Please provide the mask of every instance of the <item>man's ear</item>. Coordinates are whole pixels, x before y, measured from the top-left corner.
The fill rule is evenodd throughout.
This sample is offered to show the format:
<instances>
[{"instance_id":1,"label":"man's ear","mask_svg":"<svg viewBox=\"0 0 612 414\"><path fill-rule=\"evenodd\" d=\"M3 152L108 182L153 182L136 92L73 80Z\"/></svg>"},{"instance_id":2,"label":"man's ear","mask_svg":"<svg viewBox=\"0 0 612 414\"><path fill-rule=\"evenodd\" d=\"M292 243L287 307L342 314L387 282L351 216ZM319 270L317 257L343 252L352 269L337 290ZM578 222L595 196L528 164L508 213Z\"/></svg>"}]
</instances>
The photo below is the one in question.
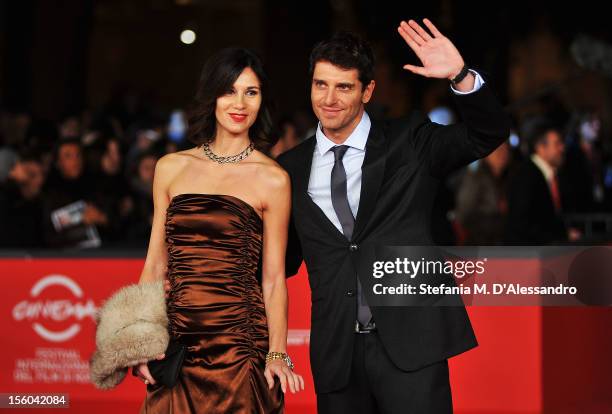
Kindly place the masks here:
<instances>
[{"instance_id":1,"label":"man's ear","mask_svg":"<svg viewBox=\"0 0 612 414\"><path fill-rule=\"evenodd\" d=\"M369 84L368 84L363 92L362 97L362 103L365 104L369 102L373 94L375 87L375 81L371 80Z\"/></svg>"}]
</instances>

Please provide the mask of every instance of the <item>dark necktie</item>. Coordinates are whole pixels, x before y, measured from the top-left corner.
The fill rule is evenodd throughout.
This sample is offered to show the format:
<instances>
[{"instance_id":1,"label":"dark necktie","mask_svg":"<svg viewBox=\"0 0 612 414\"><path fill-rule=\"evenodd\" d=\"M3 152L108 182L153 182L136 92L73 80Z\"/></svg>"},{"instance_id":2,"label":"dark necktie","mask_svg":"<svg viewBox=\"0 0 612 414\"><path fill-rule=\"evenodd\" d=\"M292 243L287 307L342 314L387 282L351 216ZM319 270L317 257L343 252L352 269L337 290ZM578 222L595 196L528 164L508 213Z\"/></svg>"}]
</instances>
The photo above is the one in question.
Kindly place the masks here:
<instances>
[{"instance_id":1,"label":"dark necktie","mask_svg":"<svg viewBox=\"0 0 612 414\"><path fill-rule=\"evenodd\" d=\"M349 147L345 145L331 147L331 151L334 153L335 161L331 174L331 191L332 205L341 224L345 237L350 241L352 237L355 220L352 213L348 199L347 192L347 179L345 170L342 159ZM357 320L364 326L368 325L371 319L371 312L362 293L362 288L358 277L357 279L357 303L358 307L357 312Z\"/></svg>"}]
</instances>

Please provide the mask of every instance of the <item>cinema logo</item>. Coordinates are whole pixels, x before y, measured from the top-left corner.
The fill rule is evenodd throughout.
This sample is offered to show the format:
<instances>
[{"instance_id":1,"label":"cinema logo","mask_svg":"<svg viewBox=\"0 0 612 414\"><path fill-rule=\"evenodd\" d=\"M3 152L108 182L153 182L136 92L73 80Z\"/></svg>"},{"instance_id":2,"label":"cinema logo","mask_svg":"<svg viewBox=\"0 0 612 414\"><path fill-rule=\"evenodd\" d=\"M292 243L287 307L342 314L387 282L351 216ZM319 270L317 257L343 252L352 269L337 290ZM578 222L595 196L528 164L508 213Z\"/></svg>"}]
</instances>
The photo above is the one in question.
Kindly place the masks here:
<instances>
[{"instance_id":1,"label":"cinema logo","mask_svg":"<svg viewBox=\"0 0 612 414\"><path fill-rule=\"evenodd\" d=\"M30 299L21 301L14 306L12 314L15 321L32 321L32 329L43 338L51 342L62 342L72 339L81 329L80 321L88 317L95 321L96 307L92 299L83 300L84 295L80 286L69 277L62 275L48 275L39 280L30 290ZM58 286L68 291L72 298L68 299L45 299L46 291L53 286ZM48 328L49 324L55 325L73 321L67 328L59 330Z\"/></svg>"}]
</instances>

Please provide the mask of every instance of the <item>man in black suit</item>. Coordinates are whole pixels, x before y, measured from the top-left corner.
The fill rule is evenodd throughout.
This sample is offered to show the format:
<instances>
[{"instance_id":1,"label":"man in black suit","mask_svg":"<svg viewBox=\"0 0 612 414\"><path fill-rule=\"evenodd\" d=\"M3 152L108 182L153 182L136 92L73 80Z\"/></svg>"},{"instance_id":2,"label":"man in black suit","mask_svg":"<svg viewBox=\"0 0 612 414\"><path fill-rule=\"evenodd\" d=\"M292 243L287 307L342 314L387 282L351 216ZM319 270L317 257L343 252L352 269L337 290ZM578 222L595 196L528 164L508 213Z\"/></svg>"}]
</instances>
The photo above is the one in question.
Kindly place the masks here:
<instances>
[{"instance_id":1,"label":"man in black suit","mask_svg":"<svg viewBox=\"0 0 612 414\"><path fill-rule=\"evenodd\" d=\"M293 207L287 258L287 275L295 275L303 259L307 267L312 295L311 360L319 413L452 413L447 359L478 345L464 307L368 307L366 298L359 294L366 281L364 274L358 274L356 264L360 257L362 244L401 245L431 245L432 241L429 227L432 205L440 179L450 171L489 154L509 135L508 123L500 105L480 76L468 69L455 46L426 19L430 34L414 21L402 22L398 31L422 62L422 67L406 65L404 69L428 77L450 79L457 103L465 124L441 127L417 112L395 122L371 121L364 109L374 90L372 51L366 43L350 34L341 34L318 44L313 50L310 61L312 107L320 122L316 135L279 157L278 161L290 174L293 190Z\"/></svg>"},{"instance_id":2,"label":"man in black suit","mask_svg":"<svg viewBox=\"0 0 612 414\"><path fill-rule=\"evenodd\" d=\"M563 161L564 145L560 131L549 121L545 119L538 119L533 121L525 135L529 147L530 157L524 160L515 173L511 180L508 192L508 210L505 240L507 244L539 245L578 239L581 235L574 229L566 229L561 217L562 207L560 189L557 172Z\"/></svg>"}]
</instances>

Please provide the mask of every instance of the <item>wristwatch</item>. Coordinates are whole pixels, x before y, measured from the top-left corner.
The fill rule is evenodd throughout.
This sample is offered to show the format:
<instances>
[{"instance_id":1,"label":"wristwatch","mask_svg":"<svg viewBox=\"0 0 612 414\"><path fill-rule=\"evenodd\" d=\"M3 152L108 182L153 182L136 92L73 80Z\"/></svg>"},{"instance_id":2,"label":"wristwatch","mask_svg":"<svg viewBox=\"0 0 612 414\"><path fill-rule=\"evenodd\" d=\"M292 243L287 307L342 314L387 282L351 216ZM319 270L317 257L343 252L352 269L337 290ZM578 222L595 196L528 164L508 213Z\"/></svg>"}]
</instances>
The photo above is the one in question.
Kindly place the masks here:
<instances>
[{"instance_id":1,"label":"wristwatch","mask_svg":"<svg viewBox=\"0 0 612 414\"><path fill-rule=\"evenodd\" d=\"M455 85L460 82L468 75L469 71L469 69L467 65L464 65L460 72L452 79L449 81L454 85Z\"/></svg>"},{"instance_id":2,"label":"wristwatch","mask_svg":"<svg viewBox=\"0 0 612 414\"><path fill-rule=\"evenodd\" d=\"M275 360L279 359L284 361L291 370L293 370L294 366L294 365L291 359L287 353L273 352L269 352L266 357L266 364L274 360Z\"/></svg>"}]
</instances>

